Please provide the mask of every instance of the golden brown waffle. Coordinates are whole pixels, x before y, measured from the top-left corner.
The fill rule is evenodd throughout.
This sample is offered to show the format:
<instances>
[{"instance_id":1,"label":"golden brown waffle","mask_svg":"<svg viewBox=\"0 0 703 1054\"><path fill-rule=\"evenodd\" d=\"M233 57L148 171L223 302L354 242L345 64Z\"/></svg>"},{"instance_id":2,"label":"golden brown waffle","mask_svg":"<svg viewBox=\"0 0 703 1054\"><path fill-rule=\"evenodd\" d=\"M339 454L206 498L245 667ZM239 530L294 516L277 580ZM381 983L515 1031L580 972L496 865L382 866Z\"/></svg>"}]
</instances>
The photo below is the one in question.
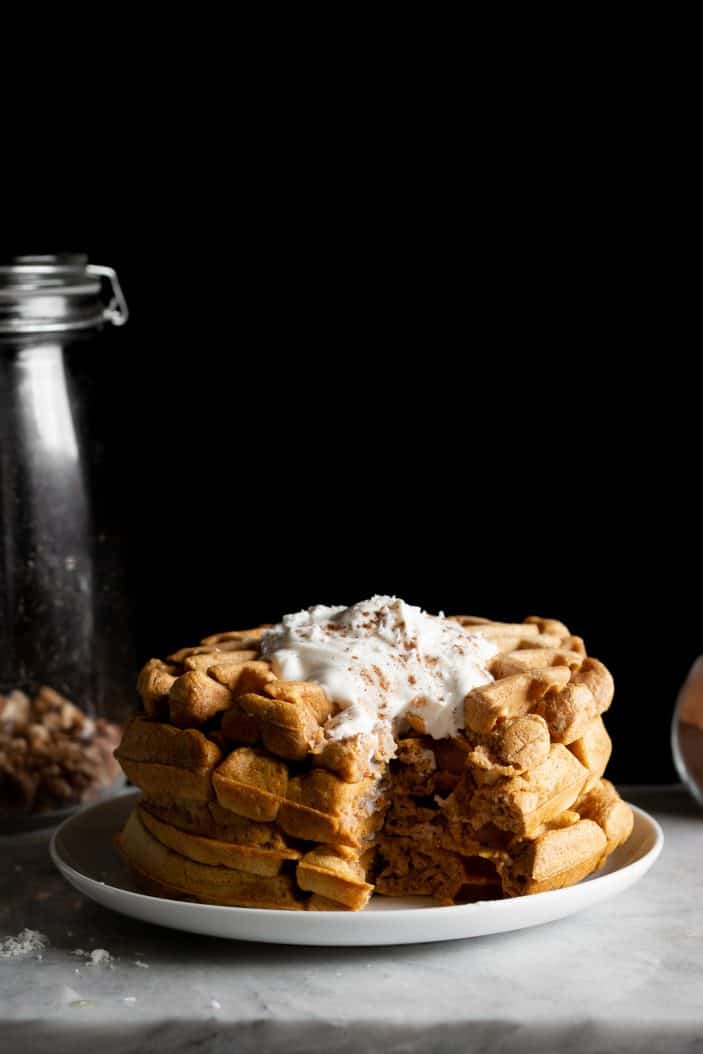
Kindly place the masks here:
<instances>
[{"instance_id":1,"label":"golden brown waffle","mask_svg":"<svg viewBox=\"0 0 703 1054\"><path fill-rule=\"evenodd\" d=\"M511 847L508 861L498 865L504 891L510 896L542 892L572 884L584 878L599 866L606 846L606 838L600 826L588 819L584 819L563 827L548 829L523 845Z\"/></svg>"},{"instance_id":2,"label":"golden brown waffle","mask_svg":"<svg viewBox=\"0 0 703 1054\"><path fill-rule=\"evenodd\" d=\"M229 823L221 825L224 831L218 832L216 823L211 825L203 824L202 828L206 833L187 831L176 810L159 809L146 802L139 807L139 815L145 829L164 846L191 860L214 866L222 866L266 876L278 875L285 860L300 860L301 852L286 845L285 840L276 832L263 825L238 818L243 826L238 830Z\"/></svg>"},{"instance_id":3,"label":"golden brown waffle","mask_svg":"<svg viewBox=\"0 0 703 1054\"><path fill-rule=\"evenodd\" d=\"M242 747L234 750L212 774L212 781L219 804L241 816L258 821L271 821L276 819L288 789L288 773L285 763L253 748Z\"/></svg>"},{"instance_id":4,"label":"golden brown waffle","mask_svg":"<svg viewBox=\"0 0 703 1054\"><path fill-rule=\"evenodd\" d=\"M526 838L533 836L541 825L554 819L574 804L584 787L589 773L567 748L554 742L546 759L533 769L513 777L500 777L496 781L478 785L471 795L470 806L470 822L477 830L488 823ZM483 769L463 776L475 786L477 776L482 781L487 776ZM456 807L451 797L446 806L448 814ZM462 807L466 796L458 796Z\"/></svg>"},{"instance_id":5,"label":"golden brown waffle","mask_svg":"<svg viewBox=\"0 0 703 1054\"><path fill-rule=\"evenodd\" d=\"M607 843L604 849L603 860L616 848L628 839L632 831L634 817L628 805L620 799L614 787L609 781L602 779L579 800L576 807L580 816L595 821L604 833Z\"/></svg>"},{"instance_id":6,"label":"golden brown waffle","mask_svg":"<svg viewBox=\"0 0 703 1054\"><path fill-rule=\"evenodd\" d=\"M374 888L366 879L374 850L367 850L362 854L348 847L323 845L311 850L302 858L296 870L297 883L302 890L312 892L328 901L341 904L358 911L366 905Z\"/></svg>"},{"instance_id":7,"label":"golden brown waffle","mask_svg":"<svg viewBox=\"0 0 703 1054\"><path fill-rule=\"evenodd\" d=\"M374 779L367 779L352 783L346 783L330 773L320 769L313 769L307 773L290 779L278 818L280 826L287 834L309 841L355 847L366 844L382 822L384 803L381 785Z\"/></svg>"},{"instance_id":8,"label":"golden brown waffle","mask_svg":"<svg viewBox=\"0 0 703 1054\"><path fill-rule=\"evenodd\" d=\"M425 734L421 718L415 716L395 743L391 735L373 750L364 735L338 741L325 738L325 723L335 710L319 685L278 679L259 651L260 628L218 634L145 665L137 682L145 713L128 724L117 756L129 777L145 794L119 839L120 849L143 886L160 895L191 897L205 902L315 910L361 910L374 890L388 896L424 895L445 904L538 892L572 883L595 870L630 834L633 813L603 776L612 748L602 717L612 701L613 681L605 666L587 655L584 642L559 621L532 616L523 623L498 623L472 616L455 616L465 629L491 638L498 650L490 665L494 681L470 692L464 701L464 730L452 739L435 741Z\"/></svg>"},{"instance_id":9,"label":"golden brown waffle","mask_svg":"<svg viewBox=\"0 0 703 1054\"><path fill-rule=\"evenodd\" d=\"M582 736L578 739L569 744L569 748L580 762L584 765L589 772L589 777L585 786L585 790L590 790L598 784L607 766L612 750L612 743L602 718L598 717L586 727Z\"/></svg>"},{"instance_id":10,"label":"golden brown waffle","mask_svg":"<svg viewBox=\"0 0 703 1054\"><path fill-rule=\"evenodd\" d=\"M198 731L191 729L181 731L166 724L148 721L141 717L135 717L125 728L121 744L115 753L128 778L154 799L160 801L179 801L204 802L213 797L211 777L215 766L222 756L217 745Z\"/></svg>"},{"instance_id":11,"label":"golden brown waffle","mask_svg":"<svg viewBox=\"0 0 703 1054\"><path fill-rule=\"evenodd\" d=\"M248 906L299 909L305 906L298 893L292 875L282 873L272 877L266 877L225 866L213 866L194 861L165 846L143 825L140 810L136 809L131 815L117 841L118 847L135 873L161 885L171 896L195 898L204 902Z\"/></svg>"}]
</instances>

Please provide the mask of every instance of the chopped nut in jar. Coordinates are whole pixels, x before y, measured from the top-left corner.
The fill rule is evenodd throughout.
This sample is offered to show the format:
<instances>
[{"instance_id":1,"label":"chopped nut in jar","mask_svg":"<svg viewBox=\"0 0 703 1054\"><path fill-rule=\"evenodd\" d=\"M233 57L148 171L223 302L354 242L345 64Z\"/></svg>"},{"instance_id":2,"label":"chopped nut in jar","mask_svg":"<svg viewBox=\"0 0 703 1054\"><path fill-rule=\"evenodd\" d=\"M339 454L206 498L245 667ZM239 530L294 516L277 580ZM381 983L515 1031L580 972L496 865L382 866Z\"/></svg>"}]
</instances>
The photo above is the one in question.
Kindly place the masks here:
<instances>
[{"instance_id":1,"label":"chopped nut in jar","mask_svg":"<svg viewBox=\"0 0 703 1054\"><path fill-rule=\"evenodd\" d=\"M120 767L112 755L121 735L121 727L103 719L94 720L66 698L48 686L42 686L31 699L24 691L14 690L0 697L0 812L50 812L93 800L113 784L120 774Z\"/></svg>"}]
</instances>

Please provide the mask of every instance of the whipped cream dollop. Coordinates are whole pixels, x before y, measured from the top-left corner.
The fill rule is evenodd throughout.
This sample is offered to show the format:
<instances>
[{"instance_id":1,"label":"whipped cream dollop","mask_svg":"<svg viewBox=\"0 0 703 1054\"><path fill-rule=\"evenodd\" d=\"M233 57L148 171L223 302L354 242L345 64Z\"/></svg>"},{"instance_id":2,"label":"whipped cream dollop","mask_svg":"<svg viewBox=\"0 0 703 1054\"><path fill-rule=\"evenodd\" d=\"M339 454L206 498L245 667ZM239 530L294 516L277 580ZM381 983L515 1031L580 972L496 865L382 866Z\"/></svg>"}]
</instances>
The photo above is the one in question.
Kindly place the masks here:
<instances>
[{"instance_id":1,"label":"whipped cream dollop","mask_svg":"<svg viewBox=\"0 0 703 1054\"><path fill-rule=\"evenodd\" d=\"M328 739L346 739L359 734L377 736L382 729L402 730L404 716L411 713L422 719L426 732L436 740L453 735L463 726L463 700L468 691L493 680L485 664L498 651L493 642L451 620L426 613L396 597L377 596L349 607L316 606L284 617L282 623L262 634L262 654L271 661L274 673L283 680L307 680L321 685L333 706L333 713L323 729Z\"/></svg>"}]
</instances>

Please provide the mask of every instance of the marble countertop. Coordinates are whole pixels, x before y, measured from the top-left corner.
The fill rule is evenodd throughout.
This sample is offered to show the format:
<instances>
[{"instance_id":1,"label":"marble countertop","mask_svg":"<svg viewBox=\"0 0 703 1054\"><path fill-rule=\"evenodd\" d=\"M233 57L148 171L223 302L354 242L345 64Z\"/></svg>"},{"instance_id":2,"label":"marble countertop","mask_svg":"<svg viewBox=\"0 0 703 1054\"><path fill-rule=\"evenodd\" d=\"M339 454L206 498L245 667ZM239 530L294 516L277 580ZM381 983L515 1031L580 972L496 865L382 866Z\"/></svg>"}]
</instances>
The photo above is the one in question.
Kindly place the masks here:
<instances>
[{"instance_id":1,"label":"marble countertop","mask_svg":"<svg viewBox=\"0 0 703 1054\"><path fill-rule=\"evenodd\" d=\"M310 948L249 944L170 931L122 917L84 899L61 879L48 858L49 831L0 837L0 938L27 928L43 931L51 941L41 958L0 959L0 1050L9 1054L84 1054L219 1051L348 1054L474 1051L522 1054L569 1049L572 1054L703 1051L703 811L679 788L625 788L624 795L653 814L664 827L666 842L661 858L643 880L621 896L575 916L532 929L462 941L389 948ZM113 965L90 965L73 950L106 948L114 958Z\"/></svg>"}]
</instances>

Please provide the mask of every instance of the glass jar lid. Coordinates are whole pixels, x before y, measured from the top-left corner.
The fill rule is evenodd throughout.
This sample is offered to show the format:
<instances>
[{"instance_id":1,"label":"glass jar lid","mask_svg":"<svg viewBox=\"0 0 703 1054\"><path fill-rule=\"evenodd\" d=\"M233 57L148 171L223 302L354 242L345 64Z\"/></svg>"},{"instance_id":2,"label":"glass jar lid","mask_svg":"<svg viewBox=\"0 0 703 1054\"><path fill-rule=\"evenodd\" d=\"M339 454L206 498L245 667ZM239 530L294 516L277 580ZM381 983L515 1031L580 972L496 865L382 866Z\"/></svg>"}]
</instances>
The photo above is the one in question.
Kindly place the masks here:
<instances>
[{"instance_id":1,"label":"glass jar lid","mask_svg":"<svg viewBox=\"0 0 703 1054\"><path fill-rule=\"evenodd\" d=\"M10 334L25 334L86 329L108 323L121 327L128 319L128 310L116 273L112 268L88 263L86 254L57 254L16 256L7 261L0 260L0 336Z\"/></svg>"}]
</instances>

